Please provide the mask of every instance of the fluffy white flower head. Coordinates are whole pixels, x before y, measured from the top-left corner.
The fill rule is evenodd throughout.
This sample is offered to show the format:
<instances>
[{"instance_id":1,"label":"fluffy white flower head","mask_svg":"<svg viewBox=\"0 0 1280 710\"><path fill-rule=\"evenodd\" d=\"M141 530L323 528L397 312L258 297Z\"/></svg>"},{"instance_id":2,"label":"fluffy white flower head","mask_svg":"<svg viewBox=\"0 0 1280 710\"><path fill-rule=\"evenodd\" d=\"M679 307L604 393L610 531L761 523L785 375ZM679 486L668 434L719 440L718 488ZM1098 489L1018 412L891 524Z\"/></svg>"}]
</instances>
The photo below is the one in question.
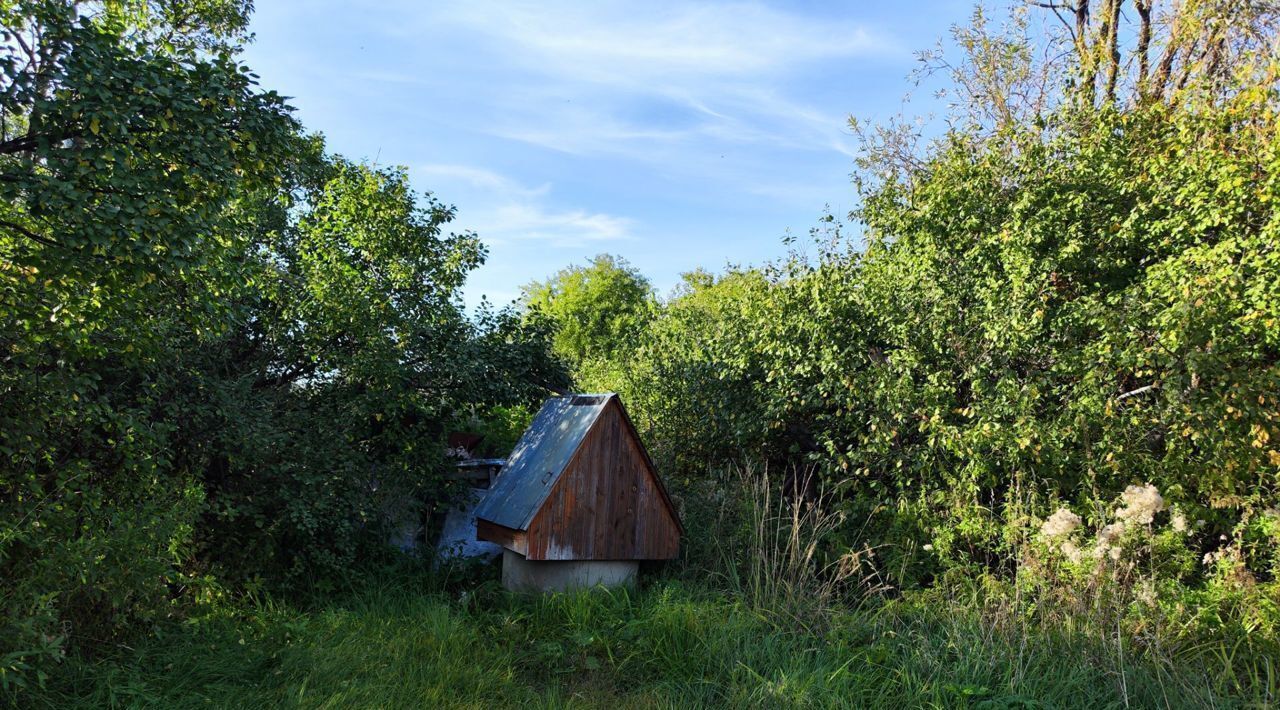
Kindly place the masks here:
<instances>
[{"instance_id":1,"label":"fluffy white flower head","mask_svg":"<svg viewBox=\"0 0 1280 710\"><path fill-rule=\"evenodd\" d=\"M1066 508L1060 508L1042 524L1041 533L1045 538L1051 538L1069 535L1082 524L1081 517Z\"/></svg>"},{"instance_id":2,"label":"fluffy white flower head","mask_svg":"<svg viewBox=\"0 0 1280 710\"><path fill-rule=\"evenodd\" d=\"M1122 523L1112 523L1099 530L1098 535L1098 541L1101 546L1109 546L1116 542L1121 537L1124 527Z\"/></svg>"},{"instance_id":3,"label":"fluffy white flower head","mask_svg":"<svg viewBox=\"0 0 1280 710\"><path fill-rule=\"evenodd\" d=\"M1150 484L1140 486L1134 485L1128 486L1122 496L1124 506L1116 512L1117 517L1123 522L1132 524L1147 525L1153 521L1155 514L1163 510L1165 506L1164 501L1157 488Z\"/></svg>"}]
</instances>

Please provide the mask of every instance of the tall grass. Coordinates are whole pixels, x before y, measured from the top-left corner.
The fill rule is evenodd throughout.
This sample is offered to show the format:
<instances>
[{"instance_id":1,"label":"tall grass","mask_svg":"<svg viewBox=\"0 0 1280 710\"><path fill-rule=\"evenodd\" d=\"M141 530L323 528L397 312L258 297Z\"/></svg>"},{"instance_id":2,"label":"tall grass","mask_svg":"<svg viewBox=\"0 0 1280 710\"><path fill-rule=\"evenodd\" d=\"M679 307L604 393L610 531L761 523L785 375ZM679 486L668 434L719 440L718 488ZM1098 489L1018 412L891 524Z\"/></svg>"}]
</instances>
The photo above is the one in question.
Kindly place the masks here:
<instances>
[{"instance_id":1,"label":"tall grass","mask_svg":"<svg viewBox=\"0 0 1280 710\"><path fill-rule=\"evenodd\" d=\"M1115 646L1102 634L1018 616L1003 591L978 585L903 597L895 601L832 613L823 632L786 627L746 602L716 589L666 578L640 590L593 591L538 597L508 595L487 581L465 595L421 590L432 581L406 577L309 611L269 604L216 612L114 657L78 662L38 703L47 707L300 707L304 708L683 707L1263 707L1276 698L1219 686L1216 664L1156 656L1127 644Z\"/></svg>"},{"instance_id":2,"label":"tall grass","mask_svg":"<svg viewBox=\"0 0 1280 710\"><path fill-rule=\"evenodd\" d=\"M815 631L823 625L838 597L847 603L858 595L872 594L884 588L871 560L875 552L868 547L831 552L823 548L824 541L845 524L844 514L834 509L830 495L811 468L793 468L779 481L768 468L745 465L730 469L733 495L721 499L726 511L717 516L719 521L731 520L739 528L713 535L718 565L714 573L729 590L755 608Z\"/></svg>"},{"instance_id":3,"label":"tall grass","mask_svg":"<svg viewBox=\"0 0 1280 710\"><path fill-rule=\"evenodd\" d=\"M734 480L685 522L711 541L698 555L645 580L641 589L595 590L544 596L517 596L500 589L494 569L411 565L361 577L348 589L305 606L252 600L212 607L180 626L167 627L143 645L95 658L69 659L66 671L23 704L40 707L218 707L385 708L598 707L607 708L764 707L768 708L1039 707L1137 708L1274 707L1280 698L1274 648L1245 630L1234 635L1169 624L1151 607L1135 607L1133 595L1070 595L1063 585L1032 585L954 570L929 590L886 590L865 545L857 553L832 547L830 532L844 524L825 493L802 470L777 479L761 468L729 471ZM1241 606L1257 607L1259 599L1241 597Z\"/></svg>"}]
</instances>

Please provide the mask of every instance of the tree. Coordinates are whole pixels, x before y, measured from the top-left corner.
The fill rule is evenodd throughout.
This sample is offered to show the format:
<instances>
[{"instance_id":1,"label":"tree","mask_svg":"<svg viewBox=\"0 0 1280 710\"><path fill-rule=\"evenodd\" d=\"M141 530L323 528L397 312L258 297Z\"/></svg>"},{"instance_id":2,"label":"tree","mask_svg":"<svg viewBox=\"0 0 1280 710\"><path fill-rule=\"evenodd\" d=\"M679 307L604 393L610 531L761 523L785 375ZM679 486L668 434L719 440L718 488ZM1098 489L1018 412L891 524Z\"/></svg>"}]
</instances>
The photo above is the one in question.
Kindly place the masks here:
<instances>
[{"instance_id":1,"label":"tree","mask_svg":"<svg viewBox=\"0 0 1280 710\"><path fill-rule=\"evenodd\" d=\"M550 344L542 333L521 326L514 312L485 313L468 320L460 304L460 290L466 275L483 261L485 251L475 234L445 232L455 212L429 195L415 195L403 169L376 169L335 158L325 160L313 185L303 184L278 231L265 232L252 253L254 288L243 308L253 318L227 336L204 369L225 374L214 382L230 405L206 413L202 435L214 456L204 480L209 512L198 536L208 560L218 563L224 580L257 575L284 586L301 578L338 575L384 547L388 511L412 501L433 505L446 500L444 443L451 422L469 410L535 402L548 384L562 384L564 376L549 358Z\"/></svg>"},{"instance_id":2,"label":"tree","mask_svg":"<svg viewBox=\"0 0 1280 710\"><path fill-rule=\"evenodd\" d=\"M465 317L458 293L464 279L485 257L477 236L445 232L454 210L411 189L403 170L379 170L326 155L320 138L305 136L278 95L258 88L254 75L236 60L249 4L240 0L90 3L28 0L0 5L0 298L0 666L0 688L8 692L41 679L64 656L149 631L218 586L265 585L286 593L304 579L318 583L383 550L387 500L442 501L443 440L450 422L464 411L530 403L566 379L544 331L509 310Z\"/></svg>"},{"instance_id":3,"label":"tree","mask_svg":"<svg viewBox=\"0 0 1280 710\"><path fill-rule=\"evenodd\" d=\"M705 475L710 462L745 456L815 466L840 495L853 526L839 534L872 539L900 584L923 583L945 566L1011 577L1024 569L1037 518L1063 506L1081 514L1085 526L1101 532L1118 516L1114 502L1132 486L1153 486L1165 504L1201 523L1132 553L1170 585L1230 587L1230 594L1275 596L1280 534L1275 478L1280 462L1280 368L1280 260L1277 253L1277 31L1273 3L1184 3L1133 18L1152 56L1172 56L1170 72L1146 70L1111 53L1118 21L1127 21L1111 2L1092 14L1083 2L1072 4L1084 24L1059 24L1052 11L1017 4L1008 23L997 27L982 13L955 33L961 57L952 64L928 54L929 66L952 69L960 99L941 138L922 145L894 126L867 132L856 181L863 243L837 244L811 261L797 259L716 280L699 274L658 310L642 338L613 358L628 365L621 386L655 440L649 444L678 474ZM1278 631L1274 614L1243 621ZM1131 576L1099 559L1091 572ZM1074 37L1065 57L1044 51ZM1172 526L1172 512L1160 509L1156 525ZM1232 561L1216 568L1195 565L1201 559ZM1046 35L1035 29L1034 18L1047 19ZM908 541L928 541L930 555Z\"/></svg>"},{"instance_id":4,"label":"tree","mask_svg":"<svg viewBox=\"0 0 1280 710\"><path fill-rule=\"evenodd\" d=\"M653 312L654 294L649 281L622 258L602 253L586 265L565 268L545 282L533 282L523 288L522 304L529 318L547 318L555 329L555 352L576 365L609 359L627 348L641 332Z\"/></svg>"},{"instance_id":5,"label":"tree","mask_svg":"<svg viewBox=\"0 0 1280 710\"><path fill-rule=\"evenodd\" d=\"M212 332L225 331L232 319L221 296L243 287L241 258L248 243L245 204L271 193L297 129L278 95L260 90L247 70L235 62L225 42L243 22L238 3L78 3L31 0L0 7L0 327L0 578L1 635L15 684L68 648L151 624L161 618L202 497L184 447L176 444L184 413L175 398L191 361L185 356ZM160 11L183 11L183 26L168 25Z\"/></svg>"}]
</instances>

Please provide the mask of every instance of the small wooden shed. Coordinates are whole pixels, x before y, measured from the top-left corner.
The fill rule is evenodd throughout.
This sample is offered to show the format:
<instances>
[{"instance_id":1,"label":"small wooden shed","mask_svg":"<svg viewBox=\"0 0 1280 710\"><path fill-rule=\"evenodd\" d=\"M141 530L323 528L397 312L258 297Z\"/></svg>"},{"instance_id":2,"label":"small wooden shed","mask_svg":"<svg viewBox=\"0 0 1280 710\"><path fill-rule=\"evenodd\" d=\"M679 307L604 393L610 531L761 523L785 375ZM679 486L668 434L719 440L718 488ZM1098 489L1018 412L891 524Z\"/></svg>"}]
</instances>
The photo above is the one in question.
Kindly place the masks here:
<instances>
[{"instance_id":1,"label":"small wooden shed","mask_svg":"<svg viewBox=\"0 0 1280 710\"><path fill-rule=\"evenodd\" d=\"M629 582L634 576L640 560L667 560L677 556L682 529L676 510L617 394L581 394L554 397L546 401L507 459L507 464L476 511L477 538L499 544L504 548L503 579L508 588L554 589Z\"/></svg>"}]
</instances>

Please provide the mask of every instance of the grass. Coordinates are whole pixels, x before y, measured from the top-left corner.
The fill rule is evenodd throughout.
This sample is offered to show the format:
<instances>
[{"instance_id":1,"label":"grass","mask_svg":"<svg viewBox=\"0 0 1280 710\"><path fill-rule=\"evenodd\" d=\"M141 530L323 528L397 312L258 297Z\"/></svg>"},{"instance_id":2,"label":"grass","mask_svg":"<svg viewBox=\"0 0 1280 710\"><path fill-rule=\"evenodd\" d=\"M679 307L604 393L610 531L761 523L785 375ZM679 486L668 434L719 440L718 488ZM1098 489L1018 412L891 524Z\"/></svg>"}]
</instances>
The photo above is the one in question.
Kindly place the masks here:
<instances>
[{"instance_id":1,"label":"grass","mask_svg":"<svg viewBox=\"0 0 1280 710\"><path fill-rule=\"evenodd\" d=\"M301 604L268 600L214 605L182 624L154 630L141 644L88 659L72 659L32 704L45 707L556 708L684 708L693 707L836 708L1090 708L1275 707L1280 701L1279 651L1273 625L1272 587L1251 586L1230 597L1206 587L1204 600L1184 589L1154 606L1119 587L1091 591L1066 584L1016 584L952 570L929 589L895 595L860 555L845 555L833 566L820 563L815 544L839 522L818 497L772 495L766 473L718 489L744 492L744 499L689 496L711 502L697 517L706 543L635 590L595 590L548 596L514 596L500 589L493 569L448 565L433 574L422 565L368 571L354 587Z\"/></svg>"},{"instance_id":2,"label":"grass","mask_svg":"<svg viewBox=\"0 0 1280 710\"><path fill-rule=\"evenodd\" d=\"M1228 647L1159 653L1117 641L1105 631L1011 613L1009 606L972 588L967 594L931 592L835 610L819 633L753 609L738 597L675 579L657 579L640 591L592 591L541 598L506 595L491 581L446 592L435 579L393 574L310 609L268 602L215 610L106 657L69 662L65 674L34 703L46 707L223 707L386 708L599 707L603 708L744 707L1262 707L1275 700L1275 678L1251 686L1228 683L1220 673Z\"/></svg>"}]
</instances>

